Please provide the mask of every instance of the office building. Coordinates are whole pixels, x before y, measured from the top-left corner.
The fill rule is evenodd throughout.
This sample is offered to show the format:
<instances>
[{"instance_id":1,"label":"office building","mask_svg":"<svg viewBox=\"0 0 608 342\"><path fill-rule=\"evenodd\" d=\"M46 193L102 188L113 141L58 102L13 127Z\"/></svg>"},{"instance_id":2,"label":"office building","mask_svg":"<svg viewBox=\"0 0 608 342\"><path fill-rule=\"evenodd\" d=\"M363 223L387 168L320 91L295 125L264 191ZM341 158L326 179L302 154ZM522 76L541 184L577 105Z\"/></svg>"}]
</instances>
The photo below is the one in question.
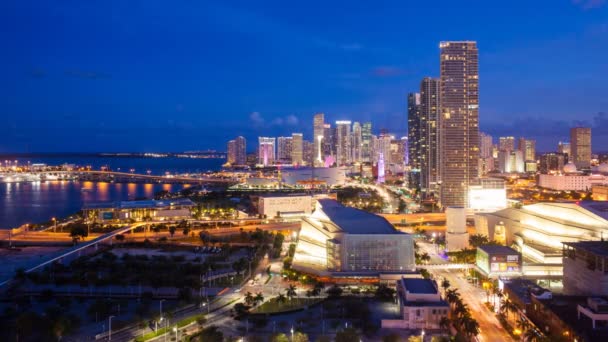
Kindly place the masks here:
<instances>
[{"instance_id":1,"label":"office building","mask_svg":"<svg viewBox=\"0 0 608 342\"><path fill-rule=\"evenodd\" d=\"M291 160L292 164L297 165L302 165L303 163L303 134L301 133L292 133L292 143Z\"/></svg>"},{"instance_id":2,"label":"office building","mask_svg":"<svg viewBox=\"0 0 608 342\"><path fill-rule=\"evenodd\" d=\"M292 137L278 137L277 142L278 142L277 151L277 160L282 163L285 164L289 164L291 163L292 145Z\"/></svg>"},{"instance_id":3,"label":"office building","mask_svg":"<svg viewBox=\"0 0 608 342\"><path fill-rule=\"evenodd\" d=\"M313 122L313 136L312 141L314 144L314 160L315 166L323 166L323 141L325 124L324 119L324 113L319 113L314 115Z\"/></svg>"},{"instance_id":4,"label":"office building","mask_svg":"<svg viewBox=\"0 0 608 342\"><path fill-rule=\"evenodd\" d=\"M177 198L179 199L161 200L148 200L126 201L98 203L86 203L82 209L84 217L95 217L102 222L120 222L143 221L148 219L155 220L171 220L192 219L192 209L197 205L189 199L185 198Z\"/></svg>"},{"instance_id":5,"label":"office building","mask_svg":"<svg viewBox=\"0 0 608 342\"><path fill-rule=\"evenodd\" d=\"M515 138L511 136L507 136L509 137L499 137L499 150L502 151L514 151L515 149Z\"/></svg>"},{"instance_id":6,"label":"office building","mask_svg":"<svg viewBox=\"0 0 608 342\"><path fill-rule=\"evenodd\" d=\"M336 160L338 166L349 165L352 160L351 155L352 151L351 144L351 121L342 120L344 121L336 121L336 147L337 151Z\"/></svg>"},{"instance_id":7,"label":"office building","mask_svg":"<svg viewBox=\"0 0 608 342\"><path fill-rule=\"evenodd\" d=\"M517 150L511 151L507 150L503 150L498 153L498 170L502 173L523 173L525 170L525 165L522 151Z\"/></svg>"},{"instance_id":8,"label":"office building","mask_svg":"<svg viewBox=\"0 0 608 342\"><path fill-rule=\"evenodd\" d=\"M558 174L542 174L538 175L538 187L559 191L590 191L595 186L601 186L608 185L608 176L600 174L586 174L574 172ZM573 166L575 164L567 164Z\"/></svg>"},{"instance_id":9,"label":"office building","mask_svg":"<svg viewBox=\"0 0 608 342\"><path fill-rule=\"evenodd\" d=\"M385 273L404 273L412 270L415 266L413 242L411 235L397 231L386 219L365 211L340 205L337 201L329 199L319 199L314 212L308 217L303 218L292 266L294 269L320 276L334 276L344 272L354 276L362 275L375 276Z\"/></svg>"},{"instance_id":10,"label":"office building","mask_svg":"<svg viewBox=\"0 0 608 342\"><path fill-rule=\"evenodd\" d=\"M361 130L362 139L361 158L363 162L371 162L372 158L372 126L371 122L363 122Z\"/></svg>"},{"instance_id":11,"label":"office building","mask_svg":"<svg viewBox=\"0 0 608 342\"><path fill-rule=\"evenodd\" d=\"M449 304L441 298L436 281L430 279L410 278L401 278L396 285L399 310L399 319L383 319L381 323L382 329L442 329L441 321L449 316Z\"/></svg>"},{"instance_id":12,"label":"office building","mask_svg":"<svg viewBox=\"0 0 608 342\"><path fill-rule=\"evenodd\" d=\"M286 195L282 194L276 195L263 195L258 198L258 214L265 218L286 217L303 216L311 213L313 208L311 195L303 194L292 194Z\"/></svg>"},{"instance_id":13,"label":"office building","mask_svg":"<svg viewBox=\"0 0 608 342\"><path fill-rule=\"evenodd\" d=\"M503 209L507 207L507 193L505 183L503 179L495 178L480 178L469 186L468 199L468 204L467 208L469 212L492 212Z\"/></svg>"},{"instance_id":14,"label":"office building","mask_svg":"<svg viewBox=\"0 0 608 342\"><path fill-rule=\"evenodd\" d=\"M306 165L312 166L314 163L314 154L315 144L307 140L303 140L302 146L303 154L303 160Z\"/></svg>"},{"instance_id":15,"label":"office building","mask_svg":"<svg viewBox=\"0 0 608 342\"><path fill-rule=\"evenodd\" d=\"M362 162L362 128L359 122L354 122L352 128L352 162Z\"/></svg>"},{"instance_id":16,"label":"office building","mask_svg":"<svg viewBox=\"0 0 608 342\"><path fill-rule=\"evenodd\" d=\"M246 156L246 141L244 137L240 136L228 142L227 163L230 165L247 165Z\"/></svg>"},{"instance_id":17,"label":"office building","mask_svg":"<svg viewBox=\"0 0 608 342\"><path fill-rule=\"evenodd\" d=\"M565 163L568 163L569 160L568 159L571 154L571 146L569 142L564 142L560 141L558 144L558 153L565 155Z\"/></svg>"},{"instance_id":18,"label":"office building","mask_svg":"<svg viewBox=\"0 0 608 342\"><path fill-rule=\"evenodd\" d=\"M478 68L478 53L476 42L468 41L462 42L440 42L440 77L441 125L440 130L441 160L440 164L441 194L441 203L442 207L459 206L465 206L468 188L471 182L478 177L479 157L479 117Z\"/></svg>"},{"instance_id":19,"label":"office building","mask_svg":"<svg viewBox=\"0 0 608 342\"><path fill-rule=\"evenodd\" d=\"M580 241L576 242L564 242L563 259L563 279L564 293L570 295L599 296L608 296L608 242L604 241Z\"/></svg>"},{"instance_id":20,"label":"office building","mask_svg":"<svg viewBox=\"0 0 608 342\"><path fill-rule=\"evenodd\" d=\"M545 153L540 158L540 173L552 173L561 172L566 164L565 164L567 159L567 155L563 153Z\"/></svg>"},{"instance_id":21,"label":"office building","mask_svg":"<svg viewBox=\"0 0 608 342\"><path fill-rule=\"evenodd\" d=\"M492 136L482 132L480 132L480 157L483 158L487 158L492 157L493 142L493 138Z\"/></svg>"},{"instance_id":22,"label":"office building","mask_svg":"<svg viewBox=\"0 0 608 342\"><path fill-rule=\"evenodd\" d=\"M592 151L591 144L591 128L585 127L575 127L570 129L570 136L571 152L570 161L574 163L579 169L585 168L589 168L592 156L591 155Z\"/></svg>"},{"instance_id":23,"label":"office building","mask_svg":"<svg viewBox=\"0 0 608 342\"><path fill-rule=\"evenodd\" d=\"M391 159L391 141L394 140L394 136L389 135L384 129L383 131L375 140L374 153L373 162L378 164L380 154L382 154L384 159L385 164L388 165L392 162Z\"/></svg>"},{"instance_id":24,"label":"office building","mask_svg":"<svg viewBox=\"0 0 608 342\"><path fill-rule=\"evenodd\" d=\"M227 145L227 164L232 165L236 164L236 141L234 140L230 140Z\"/></svg>"},{"instance_id":25,"label":"office building","mask_svg":"<svg viewBox=\"0 0 608 342\"><path fill-rule=\"evenodd\" d=\"M446 250L451 251L456 251L464 249L469 246L469 236L466 225L466 210L462 207L448 207L446 210Z\"/></svg>"},{"instance_id":26,"label":"office building","mask_svg":"<svg viewBox=\"0 0 608 342\"><path fill-rule=\"evenodd\" d=\"M419 148L420 150L420 187L426 194L439 192L439 161L439 123L440 101L440 79L426 77L421 81L420 90L420 104L419 108L420 118L420 131L421 139Z\"/></svg>"},{"instance_id":27,"label":"office building","mask_svg":"<svg viewBox=\"0 0 608 342\"><path fill-rule=\"evenodd\" d=\"M608 201L608 185L594 185L596 186L592 186L592 197L594 201Z\"/></svg>"},{"instance_id":28,"label":"office building","mask_svg":"<svg viewBox=\"0 0 608 342\"><path fill-rule=\"evenodd\" d=\"M274 164L275 160L276 152L275 153L276 138L272 137L259 137L258 140L259 143L258 148L258 163L266 167Z\"/></svg>"},{"instance_id":29,"label":"office building","mask_svg":"<svg viewBox=\"0 0 608 342\"><path fill-rule=\"evenodd\" d=\"M420 143L421 139L420 124L420 93L409 93L407 99L408 109L408 137L409 147L408 145L409 153L410 165L412 169L420 170Z\"/></svg>"}]
</instances>

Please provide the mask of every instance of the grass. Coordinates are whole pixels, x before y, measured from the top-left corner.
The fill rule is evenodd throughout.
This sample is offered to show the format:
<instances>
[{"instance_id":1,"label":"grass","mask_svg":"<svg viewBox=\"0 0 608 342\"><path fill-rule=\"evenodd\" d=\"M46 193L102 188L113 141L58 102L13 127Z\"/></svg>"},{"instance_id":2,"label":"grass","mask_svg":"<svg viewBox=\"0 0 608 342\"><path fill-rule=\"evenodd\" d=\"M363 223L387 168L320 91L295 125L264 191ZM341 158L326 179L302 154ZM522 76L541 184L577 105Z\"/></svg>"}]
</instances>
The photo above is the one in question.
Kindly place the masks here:
<instances>
[{"instance_id":1,"label":"grass","mask_svg":"<svg viewBox=\"0 0 608 342\"><path fill-rule=\"evenodd\" d=\"M291 311L303 308L307 306L315 304L323 301L323 298L297 298L289 300L289 299L282 303L278 302L277 297L275 297L263 303L252 311L252 313L278 313L287 311Z\"/></svg>"},{"instance_id":2,"label":"grass","mask_svg":"<svg viewBox=\"0 0 608 342\"><path fill-rule=\"evenodd\" d=\"M159 328L156 332L153 331L136 338L135 341L138 342L142 342L147 341L156 337L164 335L166 333L170 332L173 327L173 325L170 327ZM206 316L203 314L199 314L197 315L191 316L180 321L176 324L179 329L197 321L199 318L203 318Z\"/></svg>"}]
</instances>

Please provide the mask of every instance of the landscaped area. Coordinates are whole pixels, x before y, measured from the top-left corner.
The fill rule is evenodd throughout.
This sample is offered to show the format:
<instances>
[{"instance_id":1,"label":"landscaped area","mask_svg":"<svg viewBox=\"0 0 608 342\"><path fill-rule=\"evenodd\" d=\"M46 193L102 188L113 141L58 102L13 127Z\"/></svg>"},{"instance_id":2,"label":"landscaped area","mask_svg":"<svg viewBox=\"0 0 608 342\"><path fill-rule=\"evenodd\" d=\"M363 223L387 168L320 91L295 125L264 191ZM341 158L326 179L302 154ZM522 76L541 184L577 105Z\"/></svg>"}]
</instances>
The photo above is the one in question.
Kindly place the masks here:
<instances>
[{"instance_id":1,"label":"landscaped area","mask_svg":"<svg viewBox=\"0 0 608 342\"><path fill-rule=\"evenodd\" d=\"M282 299L279 295L263 303L252 311L253 314L269 314L276 313L299 310L307 307L321 302L325 298L306 298L286 299Z\"/></svg>"}]
</instances>

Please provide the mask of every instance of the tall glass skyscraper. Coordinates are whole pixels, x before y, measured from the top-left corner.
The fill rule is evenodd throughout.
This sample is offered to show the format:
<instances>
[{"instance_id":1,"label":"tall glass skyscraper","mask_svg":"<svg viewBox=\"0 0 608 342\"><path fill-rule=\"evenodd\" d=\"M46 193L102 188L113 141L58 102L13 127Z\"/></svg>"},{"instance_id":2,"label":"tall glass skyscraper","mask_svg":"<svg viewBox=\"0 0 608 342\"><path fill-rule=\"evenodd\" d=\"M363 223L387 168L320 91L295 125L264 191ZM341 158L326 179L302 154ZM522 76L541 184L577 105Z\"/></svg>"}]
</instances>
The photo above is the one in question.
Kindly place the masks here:
<instances>
[{"instance_id":1,"label":"tall glass skyscraper","mask_svg":"<svg viewBox=\"0 0 608 342\"><path fill-rule=\"evenodd\" d=\"M592 149L591 151L591 128L585 127L575 127L570 129L571 158L568 159L575 164L579 168L589 168L590 166Z\"/></svg>"},{"instance_id":2,"label":"tall glass skyscraper","mask_svg":"<svg viewBox=\"0 0 608 342\"><path fill-rule=\"evenodd\" d=\"M324 113L319 113L314 115L313 122L313 137L312 142L314 145L314 162L315 166L323 166L323 155L322 151L324 132Z\"/></svg>"},{"instance_id":3,"label":"tall glass skyscraper","mask_svg":"<svg viewBox=\"0 0 608 342\"><path fill-rule=\"evenodd\" d=\"M419 144L420 162L420 183L421 190L428 194L438 192L439 176L439 130L439 124L440 96L439 91L440 87L440 83L439 79L426 77L421 81L420 90L420 105L419 109L420 117L420 140Z\"/></svg>"},{"instance_id":4,"label":"tall glass skyscraper","mask_svg":"<svg viewBox=\"0 0 608 342\"><path fill-rule=\"evenodd\" d=\"M478 49L475 41L447 41L440 43L440 90L441 112L440 144L441 202L442 207L457 206L466 207L468 187L478 176L479 142L479 111L478 66Z\"/></svg>"}]
</instances>

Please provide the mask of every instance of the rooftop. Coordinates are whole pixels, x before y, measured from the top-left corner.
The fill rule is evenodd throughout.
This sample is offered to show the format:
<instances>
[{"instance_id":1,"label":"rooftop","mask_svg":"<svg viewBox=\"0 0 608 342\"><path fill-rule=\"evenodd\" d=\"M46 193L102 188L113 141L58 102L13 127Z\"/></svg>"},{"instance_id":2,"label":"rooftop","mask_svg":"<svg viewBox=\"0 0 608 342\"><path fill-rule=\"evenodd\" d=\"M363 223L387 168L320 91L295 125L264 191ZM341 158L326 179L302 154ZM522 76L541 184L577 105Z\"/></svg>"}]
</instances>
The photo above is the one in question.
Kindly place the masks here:
<instances>
[{"instance_id":1,"label":"rooftop","mask_svg":"<svg viewBox=\"0 0 608 342\"><path fill-rule=\"evenodd\" d=\"M496 245L483 245L478 247L478 249L480 249L484 251L489 254L518 254L520 253L511 248L506 246Z\"/></svg>"},{"instance_id":2,"label":"rooftop","mask_svg":"<svg viewBox=\"0 0 608 342\"><path fill-rule=\"evenodd\" d=\"M343 206L335 200L329 199L319 199L318 201L321 206L323 213L336 225L345 232L351 234L405 234L398 231L384 218L374 214L365 211L350 207Z\"/></svg>"},{"instance_id":3,"label":"rooftop","mask_svg":"<svg viewBox=\"0 0 608 342\"><path fill-rule=\"evenodd\" d=\"M577 242L563 242L564 245L577 249L581 249L599 256L604 256L604 257L608 256L608 241L581 241Z\"/></svg>"},{"instance_id":4,"label":"rooftop","mask_svg":"<svg viewBox=\"0 0 608 342\"><path fill-rule=\"evenodd\" d=\"M175 206L195 206L194 202L187 198L177 198L179 199L159 200L149 200L127 201L108 202L94 203L86 203L83 208L84 209L144 209L163 208Z\"/></svg>"},{"instance_id":5,"label":"rooftop","mask_svg":"<svg viewBox=\"0 0 608 342\"><path fill-rule=\"evenodd\" d=\"M415 294L437 294L437 289L435 286L433 281L429 279L411 278L402 278L401 281L403 285L407 292Z\"/></svg>"}]
</instances>

